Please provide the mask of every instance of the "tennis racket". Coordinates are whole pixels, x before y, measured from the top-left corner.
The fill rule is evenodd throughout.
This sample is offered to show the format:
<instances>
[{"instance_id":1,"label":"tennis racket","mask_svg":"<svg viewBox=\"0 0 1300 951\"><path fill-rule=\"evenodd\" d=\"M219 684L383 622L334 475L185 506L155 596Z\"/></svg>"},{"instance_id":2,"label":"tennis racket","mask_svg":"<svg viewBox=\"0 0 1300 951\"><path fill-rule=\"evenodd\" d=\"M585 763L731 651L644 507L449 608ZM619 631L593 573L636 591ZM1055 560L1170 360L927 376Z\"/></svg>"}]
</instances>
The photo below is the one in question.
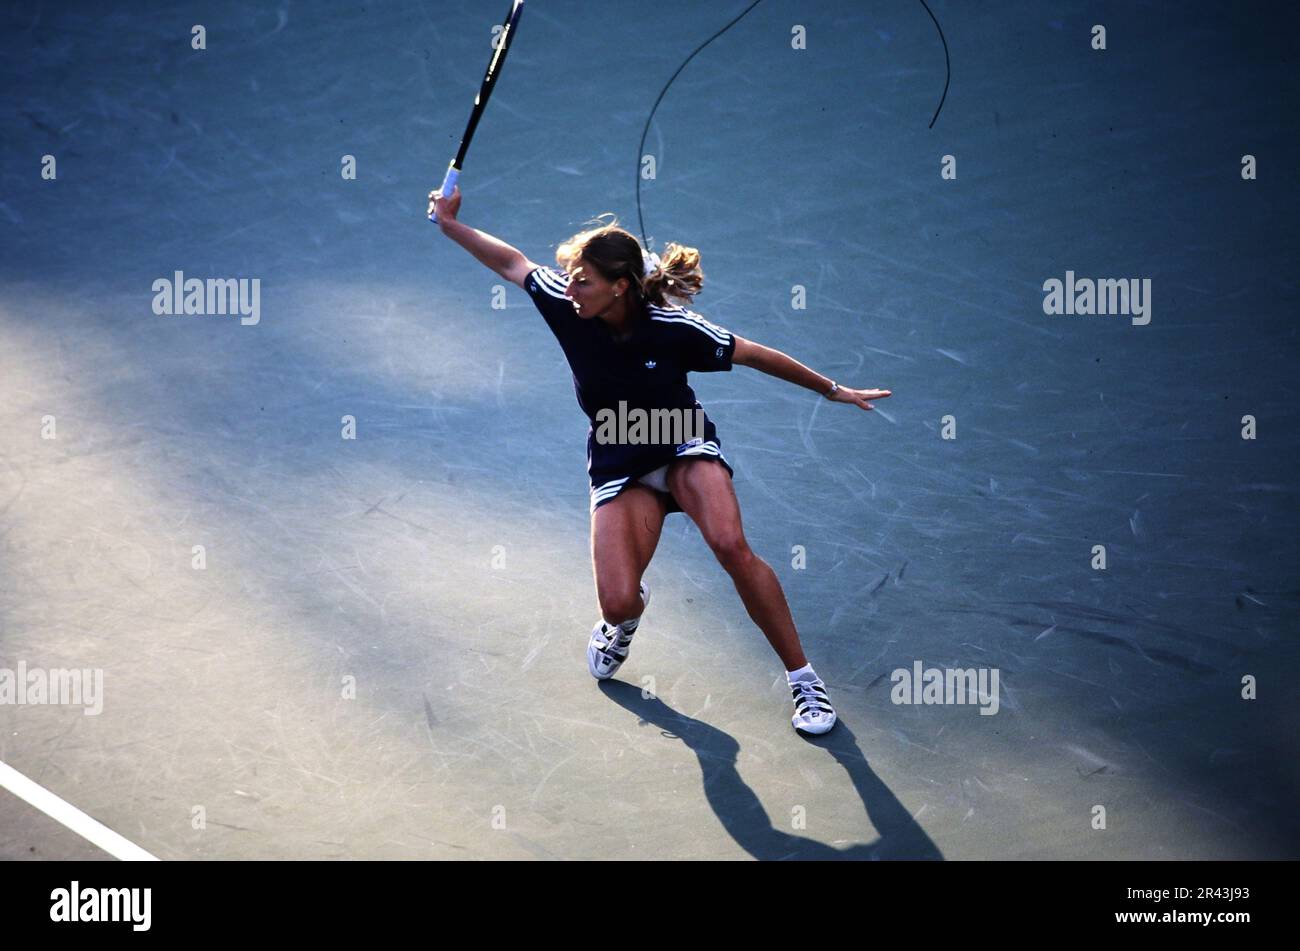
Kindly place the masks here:
<instances>
[{"instance_id":1,"label":"tennis racket","mask_svg":"<svg viewBox=\"0 0 1300 951\"><path fill-rule=\"evenodd\" d=\"M510 46L517 30L525 0L513 0L511 8L497 41L495 49L475 100L472 112L455 158L451 161L439 192L446 197L450 197L460 175L469 146L503 66ZM429 221L437 223L436 211L431 211L428 216Z\"/></svg>"}]
</instances>

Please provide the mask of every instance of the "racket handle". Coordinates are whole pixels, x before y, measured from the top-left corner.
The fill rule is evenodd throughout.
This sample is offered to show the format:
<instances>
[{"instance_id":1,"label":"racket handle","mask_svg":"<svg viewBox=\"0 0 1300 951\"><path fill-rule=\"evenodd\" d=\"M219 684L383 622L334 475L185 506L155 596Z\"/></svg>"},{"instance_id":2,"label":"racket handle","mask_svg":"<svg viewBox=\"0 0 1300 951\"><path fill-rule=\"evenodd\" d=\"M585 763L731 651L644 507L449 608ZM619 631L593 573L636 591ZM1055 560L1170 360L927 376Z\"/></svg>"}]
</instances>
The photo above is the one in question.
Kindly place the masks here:
<instances>
[{"instance_id":1,"label":"racket handle","mask_svg":"<svg viewBox=\"0 0 1300 951\"><path fill-rule=\"evenodd\" d=\"M451 194L458 180L460 172L455 167L453 162L448 169L443 182L439 190L444 197L450 197ZM428 215L429 222L437 223L436 210Z\"/></svg>"}]
</instances>

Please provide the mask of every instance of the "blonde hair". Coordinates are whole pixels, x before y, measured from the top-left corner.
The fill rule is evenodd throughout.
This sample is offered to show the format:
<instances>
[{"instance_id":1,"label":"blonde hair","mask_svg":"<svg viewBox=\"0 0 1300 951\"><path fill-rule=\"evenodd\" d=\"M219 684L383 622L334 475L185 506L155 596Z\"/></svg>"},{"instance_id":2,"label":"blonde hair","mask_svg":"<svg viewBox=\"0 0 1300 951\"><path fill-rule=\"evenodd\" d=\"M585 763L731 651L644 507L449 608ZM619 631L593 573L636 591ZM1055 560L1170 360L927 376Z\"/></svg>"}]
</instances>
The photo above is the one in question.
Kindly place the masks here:
<instances>
[{"instance_id":1,"label":"blonde hair","mask_svg":"<svg viewBox=\"0 0 1300 951\"><path fill-rule=\"evenodd\" d=\"M700 255L697 249L671 242L666 245L659 267L645 276L643 250L635 236L619 226L616 217L611 222L576 234L559 245L556 252L556 262L567 271L580 257L610 282L626 277L629 281L629 289L637 301L666 307L669 297L689 304L701 291L704 276L700 266ZM602 215L591 221L599 221Z\"/></svg>"}]
</instances>

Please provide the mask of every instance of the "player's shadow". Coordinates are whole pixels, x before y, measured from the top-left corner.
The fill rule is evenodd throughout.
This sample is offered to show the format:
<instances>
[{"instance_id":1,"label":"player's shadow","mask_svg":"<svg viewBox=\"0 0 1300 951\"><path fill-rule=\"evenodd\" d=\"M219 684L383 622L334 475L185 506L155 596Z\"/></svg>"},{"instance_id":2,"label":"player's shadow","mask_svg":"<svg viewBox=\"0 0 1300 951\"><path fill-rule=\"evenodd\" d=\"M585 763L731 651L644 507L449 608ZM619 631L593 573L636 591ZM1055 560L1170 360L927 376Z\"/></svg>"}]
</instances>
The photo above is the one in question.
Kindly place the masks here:
<instances>
[{"instance_id":1,"label":"player's shadow","mask_svg":"<svg viewBox=\"0 0 1300 951\"><path fill-rule=\"evenodd\" d=\"M873 842L840 849L803 836L787 833L775 827L757 796L744 781L735 767L740 746L734 738L713 726L672 709L656 697L645 699L638 687L612 679L599 684L607 696L646 722L685 742L699 760L706 799L724 827L740 846L759 860L879 860L884 859L943 860L943 854L895 796L873 772L858 747L855 736L842 718L830 734L807 741L824 749L846 770L879 837Z\"/></svg>"}]
</instances>

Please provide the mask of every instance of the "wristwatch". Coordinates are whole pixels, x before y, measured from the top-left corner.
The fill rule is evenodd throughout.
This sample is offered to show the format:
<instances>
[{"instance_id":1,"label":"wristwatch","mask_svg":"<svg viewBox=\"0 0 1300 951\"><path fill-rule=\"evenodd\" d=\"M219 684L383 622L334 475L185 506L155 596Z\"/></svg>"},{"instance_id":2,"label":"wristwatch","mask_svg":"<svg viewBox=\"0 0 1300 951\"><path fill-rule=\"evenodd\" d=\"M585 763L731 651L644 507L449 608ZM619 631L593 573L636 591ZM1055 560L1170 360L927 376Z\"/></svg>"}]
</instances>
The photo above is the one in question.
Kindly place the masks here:
<instances>
[{"instance_id":1,"label":"wristwatch","mask_svg":"<svg viewBox=\"0 0 1300 951\"><path fill-rule=\"evenodd\" d=\"M828 399L833 400L839 389L838 383L832 380L832 387L823 395Z\"/></svg>"}]
</instances>

